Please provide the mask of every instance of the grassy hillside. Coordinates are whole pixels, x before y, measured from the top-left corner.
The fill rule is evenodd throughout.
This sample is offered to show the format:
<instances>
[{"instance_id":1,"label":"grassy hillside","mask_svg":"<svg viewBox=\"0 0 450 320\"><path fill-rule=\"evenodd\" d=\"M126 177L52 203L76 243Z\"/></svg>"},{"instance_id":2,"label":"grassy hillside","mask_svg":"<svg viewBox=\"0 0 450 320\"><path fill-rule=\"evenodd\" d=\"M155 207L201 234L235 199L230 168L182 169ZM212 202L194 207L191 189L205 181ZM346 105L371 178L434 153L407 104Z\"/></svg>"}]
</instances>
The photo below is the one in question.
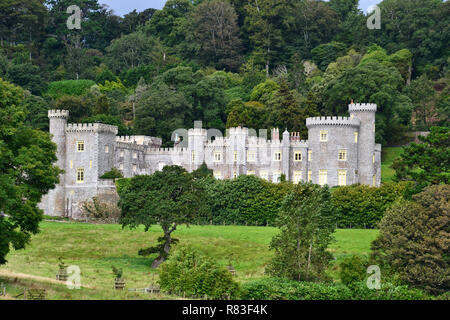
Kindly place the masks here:
<instances>
[{"instance_id":1,"label":"grassy hillside","mask_svg":"<svg viewBox=\"0 0 450 320\"><path fill-rule=\"evenodd\" d=\"M26 250L14 251L7 257L9 262L0 268L0 282L6 282L9 294L14 295L21 293L24 287L34 286L46 288L50 299L168 299L178 298L164 295L150 295L125 291L121 292L112 289L114 282L114 277L111 270L112 264L123 269L128 288L144 288L156 280L156 272L149 267L154 257L141 257L136 254L140 248L151 246L162 233L158 226L153 227L145 234L142 229L133 230L123 229L118 225L94 225L79 223L41 222L41 233L35 236ZM262 277L264 273L264 268L271 256L268 246L273 235L277 233L277 229L268 227L218 226L192 226L179 228L174 235L183 244L188 244L217 259L221 264L226 265L230 256L237 271L237 280L241 282ZM336 241L330 248L338 262L342 257L351 254L369 254L370 243L377 235L377 230L336 230ZM53 280L58 269L58 257L62 257L67 265L78 265L81 270L81 282L84 287L80 290L71 290ZM330 266L330 274L335 277L335 267ZM28 279L24 274L34 276Z\"/></svg>"},{"instance_id":2,"label":"grassy hillside","mask_svg":"<svg viewBox=\"0 0 450 320\"><path fill-rule=\"evenodd\" d=\"M391 168L390 167L395 159L401 155L403 148L401 147L386 147L382 149L382 163L381 161L382 182L388 182L393 180L395 173L395 171Z\"/></svg>"}]
</instances>

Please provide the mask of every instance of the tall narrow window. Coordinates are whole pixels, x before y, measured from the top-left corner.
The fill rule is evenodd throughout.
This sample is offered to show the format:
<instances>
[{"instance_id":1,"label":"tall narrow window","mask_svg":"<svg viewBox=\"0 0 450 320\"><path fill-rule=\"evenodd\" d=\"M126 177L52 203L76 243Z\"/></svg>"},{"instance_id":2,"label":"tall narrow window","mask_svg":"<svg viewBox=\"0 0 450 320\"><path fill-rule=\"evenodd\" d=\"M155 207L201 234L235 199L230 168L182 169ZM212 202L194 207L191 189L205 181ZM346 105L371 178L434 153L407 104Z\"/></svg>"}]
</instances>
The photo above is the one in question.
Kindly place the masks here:
<instances>
[{"instance_id":1,"label":"tall narrow window","mask_svg":"<svg viewBox=\"0 0 450 320\"><path fill-rule=\"evenodd\" d=\"M295 152L294 155L294 160L295 162L299 162L302 161L302 153L300 152Z\"/></svg>"},{"instance_id":2,"label":"tall narrow window","mask_svg":"<svg viewBox=\"0 0 450 320\"><path fill-rule=\"evenodd\" d=\"M321 130L320 133L320 141L323 142L327 142L328 140L328 131L324 130Z\"/></svg>"},{"instance_id":3,"label":"tall narrow window","mask_svg":"<svg viewBox=\"0 0 450 320\"><path fill-rule=\"evenodd\" d=\"M236 151L234 151L234 162L237 162L238 158L238 152Z\"/></svg>"},{"instance_id":4,"label":"tall narrow window","mask_svg":"<svg viewBox=\"0 0 450 320\"><path fill-rule=\"evenodd\" d=\"M346 186L347 184L346 175L347 171L345 170L338 170L338 185L341 186Z\"/></svg>"},{"instance_id":5,"label":"tall narrow window","mask_svg":"<svg viewBox=\"0 0 450 320\"><path fill-rule=\"evenodd\" d=\"M376 175L373 175L373 185L375 188L376 184Z\"/></svg>"},{"instance_id":6,"label":"tall narrow window","mask_svg":"<svg viewBox=\"0 0 450 320\"><path fill-rule=\"evenodd\" d=\"M312 161L312 150L309 150L308 153L308 161Z\"/></svg>"},{"instance_id":7,"label":"tall narrow window","mask_svg":"<svg viewBox=\"0 0 450 320\"><path fill-rule=\"evenodd\" d=\"M354 142L357 143L358 143L358 132L354 132Z\"/></svg>"},{"instance_id":8,"label":"tall narrow window","mask_svg":"<svg viewBox=\"0 0 450 320\"><path fill-rule=\"evenodd\" d=\"M72 170L73 166L73 160L70 160L70 167Z\"/></svg>"},{"instance_id":9,"label":"tall narrow window","mask_svg":"<svg viewBox=\"0 0 450 320\"><path fill-rule=\"evenodd\" d=\"M281 161L281 152L275 152L274 155L274 161Z\"/></svg>"},{"instance_id":10,"label":"tall narrow window","mask_svg":"<svg viewBox=\"0 0 450 320\"><path fill-rule=\"evenodd\" d=\"M77 152L84 152L85 148L84 141L77 141Z\"/></svg>"},{"instance_id":11,"label":"tall narrow window","mask_svg":"<svg viewBox=\"0 0 450 320\"><path fill-rule=\"evenodd\" d=\"M221 162L222 154L221 152L215 152L214 155L214 162Z\"/></svg>"},{"instance_id":12,"label":"tall narrow window","mask_svg":"<svg viewBox=\"0 0 450 320\"><path fill-rule=\"evenodd\" d=\"M346 161L347 159L347 150L341 149L343 150L339 150L338 156L338 160L341 161Z\"/></svg>"},{"instance_id":13,"label":"tall narrow window","mask_svg":"<svg viewBox=\"0 0 450 320\"><path fill-rule=\"evenodd\" d=\"M89 165L90 169L92 169L93 162L94 161L90 160Z\"/></svg>"},{"instance_id":14,"label":"tall narrow window","mask_svg":"<svg viewBox=\"0 0 450 320\"><path fill-rule=\"evenodd\" d=\"M373 163L375 163L375 154L373 154Z\"/></svg>"},{"instance_id":15,"label":"tall narrow window","mask_svg":"<svg viewBox=\"0 0 450 320\"><path fill-rule=\"evenodd\" d=\"M308 182L311 182L312 180L312 171L308 171Z\"/></svg>"},{"instance_id":16,"label":"tall narrow window","mask_svg":"<svg viewBox=\"0 0 450 320\"><path fill-rule=\"evenodd\" d=\"M124 156L124 152L122 149L120 152L120 157L123 158Z\"/></svg>"},{"instance_id":17,"label":"tall narrow window","mask_svg":"<svg viewBox=\"0 0 450 320\"><path fill-rule=\"evenodd\" d=\"M77 183L84 183L84 169L77 169Z\"/></svg>"},{"instance_id":18,"label":"tall narrow window","mask_svg":"<svg viewBox=\"0 0 450 320\"><path fill-rule=\"evenodd\" d=\"M280 182L281 180L281 171L275 171L273 174L273 182L276 183Z\"/></svg>"},{"instance_id":19,"label":"tall narrow window","mask_svg":"<svg viewBox=\"0 0 450 320\"><path fill-rule=\"evenodd\" d=\"M195 161L195 153L196 152L192 151L191 156L191 162L194 163Z\"/></svg>"},{"instance_id":20,"label":"tall narrow window","mask_svg":"<svg viewBox=\"0 0 450 320\"><path fill-rule=\"evenodd\" d=\"M248 151L247 156L247 161L250 162L255 162L256 160L256 152L252 151Z\"/></svg>"},{"instance_id":21,"label":"tall narrow window","mask_svg":"<svg viewBox=\"0 0 450 320\"><path fill-rule=\"evenodd\" d=\"M105 145L105 153L109 153L109 146L107 145Z\"/></svg>"},{"instance_id":22,"label":"tall narrow window","mask_svg":"<svg viewBox=\"0 0 450 320\"><path fill-rule=\"evenodd\" d=\"M319 170L319 185L322 186L326 185L328 183L327 180L327 170Z\"/></svg>"},{"instance_id":23,"label":"tall narrow window","mask_svg":"<svg viewBox=\"0 0 450 320\"><path fill-rule=\"evenodd\" d=\"M238 174L237 176L237 171L233 171L233 177L234 179L237 178Z\"/></svg>"},{"instance_id":24,"label":"tall narrow window","mask_svg":"<svg viewBox=\"0 0 450 320\"><path fill-rule=\"evenodd\" d=\"M137 152L133 152L133 156L132 154L133 159L137 159Z\"/></svg>"},{"instance_id":25,"label":"tall narrow window","mask_svg":"<svg viewBox=\"0 0 450 320\"><path fill-rule=\"evenodd\" d=\"M294 184L297 184L301 182L302 178L302 172L300 171L295 171L294 174Z\"/></svg>"}]
</instances>

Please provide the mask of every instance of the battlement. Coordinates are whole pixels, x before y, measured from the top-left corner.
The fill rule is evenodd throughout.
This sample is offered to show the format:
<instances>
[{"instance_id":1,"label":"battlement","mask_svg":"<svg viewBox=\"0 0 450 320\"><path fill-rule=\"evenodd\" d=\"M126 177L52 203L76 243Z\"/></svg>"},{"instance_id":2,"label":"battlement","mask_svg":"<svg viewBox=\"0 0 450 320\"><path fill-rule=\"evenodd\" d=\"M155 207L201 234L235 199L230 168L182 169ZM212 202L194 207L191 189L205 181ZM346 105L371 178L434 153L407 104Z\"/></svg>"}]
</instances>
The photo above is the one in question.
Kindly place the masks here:
<instances>
[{"instance_id":1,"label":"battlement","mask_svg":"<svg viewBox=\"0 0 450 320\"><path fill-rule=\"evenodd\" d=\"M74 124L67 124L65 131L68 132L89 132L104 133L108 133L112 134L117 135L118 131L118 127L116 126L103 124L101 123L78 123Z\"/></svg>"},{"instance_id":2,"label":"battlement","mask_svg":"<svg viewBox=\"0 0 450 320\"><path fill-rule=\"evenodd\" d=\"M306 125L308 128L314 126L328 125L343 126L348 126L359 127L360 125L360 120L355 118L343 117L339 116L329 116L325 117L319 117L307 118L306 121Z\"/></svg>"},{"instance_id":3,"label":"battlement","mask_svg":"<svg viewBox=\"0 0 450 320\"><path fill-rule=\"evenodd\" d=\"M59 118L68 119L69 115L69 111L67 110L48 110L48 118Z\"/></svg>"},{"instance_id":4,"label":"battlement","mask_svg":"<svg viewBox=\"0 0 450 320\"><path fill-rule=\"evenodd\" d=\"M202 128L192 128L188 130L188 135L207 136L205 135L207 135L207 130Z\"/></svg>"},{"instance_id":5,"label":"battlement","mask_svg":"<svg viewBox=\"0 0 450 320\"><path fill-rule=\"evenodd\" d=\"M152 155L156 154L160 154L171 155L178 154L182 155L183 153L187 152L187 148L150 148L145 152L148 154L152 154Z\"/></svg>"},{"instance_id":6,"label":"battlement","mask_svg":"<svg viewBox=\"0 0 450 320\"><path fill-rule=\"evenodd\" d=\"M236 135L241 134L248 135L248 128L242 127L233 127L235 128L230 128L227 130L229 135Z\"/></svg>"},{"instance_id":7,"label":"battlement","mask_svg":"<svg viewBox=\"0 0 450 320\"><path fill-rule=\"evenodd\" d=\"M352 103L354 104L349 104L349 112L368 111L376 112L377 110L377 106L376 104L364 103Z\"/></svg>"},{"instance_id":8,"label":"battlement","mask_svg":"<svg viewBox=\"0 0 450 320\"><path fill-rule=\"evenodd\" d=\"M117 142L129 143L141 145L145 145L157 147L161 146L162 142L162 139L160 138L145 136L119 136L115 138Z\"/></svg>"}]
</instances>

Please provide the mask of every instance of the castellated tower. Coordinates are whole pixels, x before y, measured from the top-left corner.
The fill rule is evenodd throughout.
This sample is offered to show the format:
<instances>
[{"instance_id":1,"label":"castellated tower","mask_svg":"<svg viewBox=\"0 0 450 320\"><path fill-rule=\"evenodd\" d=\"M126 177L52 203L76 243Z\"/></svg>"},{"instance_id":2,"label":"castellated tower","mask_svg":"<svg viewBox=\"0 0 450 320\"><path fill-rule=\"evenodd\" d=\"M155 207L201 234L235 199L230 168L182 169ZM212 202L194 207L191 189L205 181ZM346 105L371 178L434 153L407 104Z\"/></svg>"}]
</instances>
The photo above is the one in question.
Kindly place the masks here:
<instances>
[{"instance_id":1,"label":"castellated tower","mask_svg":"<svg viewBox=\"0 0 450 320\"><path fill-rule=\"evenodd\" d=\"M381 174L376 169L375 130L375 114L377 110L377 104L358 104L349 104L349 111L351 118L358 119L360 120L358 143L358 167L359 183L369 185L379 185L379 178L376 176Z\"/></svg>"},{"instance_id":2,"label":"castellated tower","mask_svg":"<svg viewBox=\"0 0 450 320\"><path fill-rule=\"evenodd\" d=\"M65 171L66 155L66 138L65 131L69 115L69 111L65 110L49 110L48 115L50 126L50 133L52 137L52 141L57 145L57 162L54 164ZM46 214L54 216L60 216L64 215L65 207L65 173L61 173L59 184L56 185L55 189L51 190L48 194L44 196L40 206L45 212Z\"/></svg>"},{"instance_id":3,"label":"castellated tower","mask_svg":"<svg viewBox=\"0 0 450 320\"><path fill-rule=\"evenodd\" d=\"M204 146L207 140L207 130L202 128L202 121L195 121L193 129L188 130L188 151L190 163L188 167L189 167L189 171L193 171L197 169L204 162L205 158Z\"/></svg>"}]
</instances>

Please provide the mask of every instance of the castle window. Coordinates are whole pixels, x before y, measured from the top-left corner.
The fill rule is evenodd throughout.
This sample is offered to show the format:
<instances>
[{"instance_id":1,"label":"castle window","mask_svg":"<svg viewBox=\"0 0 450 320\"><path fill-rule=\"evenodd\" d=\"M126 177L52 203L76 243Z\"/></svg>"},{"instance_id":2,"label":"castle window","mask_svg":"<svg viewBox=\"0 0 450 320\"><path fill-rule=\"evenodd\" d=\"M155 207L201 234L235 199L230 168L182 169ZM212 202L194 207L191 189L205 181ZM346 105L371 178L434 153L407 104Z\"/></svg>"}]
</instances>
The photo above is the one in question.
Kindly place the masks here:
<instances>
[{"instance_id":1,"label":"castle window","mask_svg":"<svg viewBox=\"0 0 450 320\"><path fill-rule=\"evenodd\" d=\"M260 171L260 178L267 180L268 180L268 171Z\"/></svg>"},{"instance_id":2,"label":"castle window","mask_svg":"<svg viewBox=\"0 0 450 320\"><path fill-rule=\"evenodd\" d=\"M233 177L234 179L237 178L238 174L237 176L237 171L233 171Z\"/></svg>"},{"instance_id":3,"label":"castle window","mask_svg":"<svg viewBox=\"0 0 450 320\"><path fill-rule=\"evenodd\" d=\"M215 152L214 155L214 162L221 162L222 154L221 152Z\"/></svg>"},{"instance_id":4,"label":"castle window","mask_svg":"<svg viewBox=\"0 0 450 320\"><path fill-rule=\"evenodd\" d=\"M135 164L134 163L132 167L133 173L136 173L137 171L137 165Z\"/></svg>"},{"instance_id":5,"label":"castle window","mask_svg":"<svg viewBox=\"0 0 450 320\"><path fill-rule=\"evenodd\" d=\"M191 160L193 164L195 161L195 153L193 150L191 154Z\"/></svg>"},{"instance_id":6,"label":"castle window","mask_svg":"<svg viewBox=\"0 0 450 320\"><path fill-rule=\"evenodd\" d=\"M274 161L281 161L281 152L275 152L274 155Z\"/></svg>"},{"instance_id":7,"label":"castle window","mask_svg":"<svg viewBox=\"0 0 450 320\"><path fill-rule=\"evenodd\" d=\"M327 142L328 140L328 131L324 130L321 130L320 133L320 141L323 142Z\"/></svg>"},{"instance_id":8,"label":"castle window","mask_svg":"<svg viewBox=\"0 0 450 320\"><path fill-rule=\"evenodd\" d=\"M77 169L77 183L84 183L84 169Z\"/></svg>"},{"instance_id":9,"label":"castle window","mask_svg":"<svg viewBox=\"0 0 450 320\"><path fill-rule=\"evenodd\" d=\"M354 142L357 143L358 143L358 132L354 132Z\"/></svg>"},{"instance_id":10,"label":"castle window","mask_svg":"<svg viewBox=\"0 0 450 320\"><path fill-rule=\"evenodd\" d=\"M84 147L84 141L77 141L77 152L84 152L85 148L84 149L85 145Z\"/></svg>"},{"instance_id":11,"label":"castle window","mask_svg":"<svg viewBox=\"0 0 450 320\"><path fill-rule=\"evenodd\" d=\"M326 185L328 183L327 180L327 170L319 170L319 185L322 186Z\"/></svg>"},{"instance_id":12,"label":"castle window","mask_svg":"<svg viewBox=\"0 0 450 320\"><path fill-rule=\"evenodd\" d=\"M253 170L249 170L248 172L247 170L247 175L255 175L255 171Z\"/></svg>"},{"instance_id":13,"label":"castle window","mask_svg":"<svg viewBox=\"0 0 450 320\"><path fill-rule=\"evenodd\" d=\"M281 180L281 171L275 171L273 174L273 182L276 183L280 182Z\"/></svg>"},{"instance_id":14,"label":"castle window","mask_svg":"<svg viewBox=\"0 0 450 320\"><path fill-rule=\"evenodd\" d=\"M250 162L255 162L256 160L256 152L252 151L248 151L247 156L247 161Z\"/></svg>"},{"instance_id":15,"label":"castle window","mask_svg":"<svg viewBox=\"0 0 450 320\"><path fill-rule=\"evenodd\" d=\"M107 145L105 145L105 153L109 153L109 146Z\"/></svg>"},{"instance_id":16,"label":"castle window","mask_svg":"<svg viewBox=\"0 0 450 320\"><path fill-rule=\"evenodd\" d=\"M376 175L373 175L373 185L375 188L376 184Z\"/></svg>"},{"instance_id":17,"label":"castle window","mask_svg":"<svg viewBox=\"0 0 450 320\"><path fill-rule=\"evenodd\" d=\"M294 174L294 184L298 184L302 179L302 172L300 171L295 171Z\"/></svg>"},{"instance_id":18,"label":"castle window","mask_svg":"<svg viewBox=\"0 0 450 320\"><path fill-rule=\"evenodd\" d=\"M302 161L302 153L300 152L295 152L294 155L294 161L298 162L301 161Z\"/></svg>"},{"instance_id":19,"label":"castle window","mask_svg":"<svg viewBox=\"0 0 450 320\"><path fill-rule=\"evenodd\" d=\"M217 179L222 179L222 175L221 171L214 171L214 177Z\"/></svg>"},{"instance_id":20,"label":"castle window","mask_svg":"<svg viewBox=\"0 0 450 320\"><path fill-rule=\"evenodd\" d=\"M308 153L308 161L312 161L312 150L309 150Z\"/></svg>"},{"instance_id":21,"label":"castle window","mask_svg":"<svg viewBox=\"0 0 450 320\"><path fill-rule=\"evenodd\" d=\"M308 182L311 182L312 180L312 171L308 171Z\"/></svg>"},{"instance_id":22,"label":"castle window","mask_svg":"<svg viewBox=\"0 0 450 320\"><path fill-rule=\"evenodd\" d=\"M373 163L375 163L375 154L373 154Z\"/></svg>"},{"instance_id":23,"label":"castle window","mask_svg":"<svg viewBox=\"0 0 450 320\"><path fill-rule=\"evenodd\" d=\"M234 151L234 162L237 162L238 158L238 152L236 151Z\"/></svg>"},{"instance_id":24,"label":"castle window","mask_svg":"<svg viewBox=\"0 0 450 320\"><path fill-rule=\"evenodd\" d=\"M341 186L345 186L347 185L346 176L347 171L345 170L338 170L338 185Z\"/></svg>"},{"instance_id":25,"label":"castle window","mask_svg":"<svg viewBox=\"0 0 450 320\"><path fill-rule=\"evenodd\" d=\"M90 168L92 168L93 163L91 159L89 163Z\"/></svg>"},{"instance_id":26,"label":"castle window","mask_svg":"<svg viewBox=\"0 0 450 320\"><path fill-rule=\"evenodd\" d=\"M73 166L73 160L70 160L70 167L72 170Z\"/></svg>"},{"instance_id":27,"label":"castle window","mask_svg":"<svg viewBox=\"0 0 450 320\"><path fill-rule=\"evenodd\" d=\"M123 170L123 163L120 163L119 166L119 170Z\"/></svg>"},{"instance_id":28,"label":"castle window","mask_svg":"<svg viewBox=\"0 0 450 320\"><path fill-rule=\"evenodd\" d=\"M339 161L346 161L347 159L347 150L339 150L338 157Z\"/></svg>"},{"instance_id":29,"label":"castle window","mask_svg":"<svg viewBox=\"0 0 450 320\"><path fill-rule=\"evenodd\" d=\"M120 152L120 157L123 158L124 156L124 152L122 149Z\"/></svg>"},{"instance_id":30,"label":"castle window","mask_svg":"<svg viewBox=\"0 0 450 320\"><path fill-rule=\"evenodd\" d=\"M137 152L133 152L133 156L132 154L133 159L137 159Z\"/></svg>"}]
</instances>

